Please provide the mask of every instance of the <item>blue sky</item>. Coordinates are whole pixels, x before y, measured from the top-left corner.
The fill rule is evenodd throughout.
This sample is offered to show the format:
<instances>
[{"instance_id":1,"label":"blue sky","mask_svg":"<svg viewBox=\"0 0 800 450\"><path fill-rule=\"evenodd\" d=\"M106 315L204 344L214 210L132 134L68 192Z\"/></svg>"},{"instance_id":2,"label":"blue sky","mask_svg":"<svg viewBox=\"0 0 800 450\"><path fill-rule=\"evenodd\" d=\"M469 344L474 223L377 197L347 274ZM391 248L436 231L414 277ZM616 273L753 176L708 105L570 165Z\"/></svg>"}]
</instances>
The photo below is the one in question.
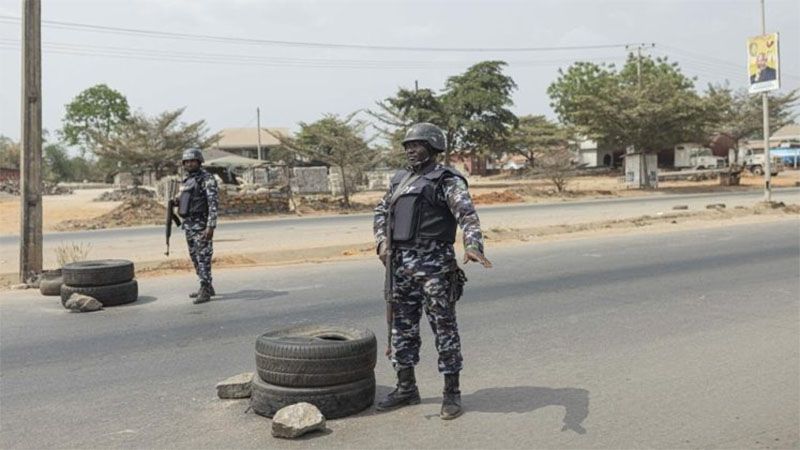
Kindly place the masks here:
<instances>
[{"instance_id":1,"label":"blue sky","mask_svg":"<svg viewBox=\"0 0 800 450\"><path fill-rule=\"evenodd\" d=\"M747 85L745 38L761 33L759 0L681 1L677 0L603 1L406 1L127 0L79 1L44 1L42 19L63 24L44 23L43 119L46 129L59 129L65 105L84 88L103 82L125 94L133 108L149 114L186 106L185 120L207 119L212 132L225 127L255 126L255 107L261 107L262 126L286 126L294 129L299 121L314 121L326 113L344 114L374 106L375 101L391 95L401 86L441 89L447 77L461 72L472 63L489 58L509 61L508 71L520 88L514 93L515 113L552 115L545 89L557 77L557 70L577 60L621 63L627 54L624 48L515 52L402 51L277 45L260 42L224 41L186 37L168 39L147 34L87 31L70 24L86 24L120 28L253 39L383 46L458 48L581 47L643 42L657 44L646 52L678 61L686 74L698 77L697 88L702 91L708 83L729 80L733 87ZM19 138L20 28L21 0L0 0L0 134ZM780 32L784 91L800 87L800 1L767 0L767 30Z\"/></svg>"}]
</instances>

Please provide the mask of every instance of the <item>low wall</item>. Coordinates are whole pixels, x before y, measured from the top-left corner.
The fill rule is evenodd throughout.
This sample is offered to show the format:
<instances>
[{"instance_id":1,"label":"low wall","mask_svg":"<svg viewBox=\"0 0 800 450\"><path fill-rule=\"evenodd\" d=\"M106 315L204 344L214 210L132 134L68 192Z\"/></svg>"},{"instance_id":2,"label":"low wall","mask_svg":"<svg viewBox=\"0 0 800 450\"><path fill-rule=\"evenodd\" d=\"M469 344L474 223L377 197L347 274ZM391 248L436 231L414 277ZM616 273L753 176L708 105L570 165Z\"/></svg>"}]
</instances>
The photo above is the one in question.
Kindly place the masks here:
<instances>
[{"instance_id":1,"label":"low wall","mask_svg":"<svg viewBox=\"0 0 800 450\"><path fill-rule=\"evenodd\" d=\"M220 216L235 215L268 214L289 212L289 195L284 192L266 190L261 192L243 192L231 194L220 191L219 211L218 212Z\"/></svg>"}]
</instances>

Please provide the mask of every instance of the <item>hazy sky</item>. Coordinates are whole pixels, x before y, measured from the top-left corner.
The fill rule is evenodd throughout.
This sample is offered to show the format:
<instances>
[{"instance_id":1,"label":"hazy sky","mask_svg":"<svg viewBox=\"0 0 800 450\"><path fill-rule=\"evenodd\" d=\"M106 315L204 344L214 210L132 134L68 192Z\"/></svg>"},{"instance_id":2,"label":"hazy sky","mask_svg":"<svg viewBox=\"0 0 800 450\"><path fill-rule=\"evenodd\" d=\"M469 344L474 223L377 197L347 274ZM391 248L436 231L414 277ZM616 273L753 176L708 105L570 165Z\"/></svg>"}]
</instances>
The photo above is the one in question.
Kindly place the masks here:
<instances>
[{"instance_id":1,"label":"hazy sky","mask_svg":"<svg viewBox=\"0 0 800 450\"><path fill-rule=\"evenodd\" d=\"M708 83L729 80L734 87L747 85L745 39L761 33L759 0L677 1L668 0L634 1L423 1L181 0L43 0L42 18L45 22L43 30L43 122L50 131L60 128L65 104L86 87L103 82L126 95L132 108L151 114L186 106L185 120L206 119L212 131L227 127L255 126L255 108L260 105L262 126L286 126L295 129L298 121L314 121L326 113L346 114L356 110L374 107L374 101L393 95L399 86L441 89L447 77L462 72L471 64L488 58L508 61L507 71L520 86L513 96L516 114L552 114L545 88L557 77L557 70L577 60L621 63L625 58L625 48L514 52L398 51L267 44L263 40L398 47L451 48L528 48L607 45L644 42L657 44L646 52L678 61L686 74L698 77L697 88L702 91ZM0 133L18 140L20 133L20 28L21 0L0 0ZM800 88L800 0L767 0L767 30L781 32L782 90ZM144 33L99 32L75 27L71 24L250 39L227 41L192 37L166 38Z\"/></svg>"}]
</instances>

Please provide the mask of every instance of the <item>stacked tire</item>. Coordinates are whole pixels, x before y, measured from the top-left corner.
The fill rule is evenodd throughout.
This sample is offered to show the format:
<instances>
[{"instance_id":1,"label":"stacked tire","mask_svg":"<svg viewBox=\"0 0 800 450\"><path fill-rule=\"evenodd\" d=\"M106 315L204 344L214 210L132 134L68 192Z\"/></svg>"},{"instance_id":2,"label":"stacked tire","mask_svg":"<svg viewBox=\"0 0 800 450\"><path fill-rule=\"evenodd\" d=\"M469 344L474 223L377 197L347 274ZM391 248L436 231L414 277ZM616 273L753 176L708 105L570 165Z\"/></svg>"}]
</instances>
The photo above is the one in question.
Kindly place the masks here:
<instances>
[{"instance_id":1,"label":"stacked tire","mask_svg":"<svg viewBox=\"0 0 800 450\"><path fill-rule=\"evenodd\" d=\"M354 327L318 325L301 325L267 332L258 337L255 344L257 373L253 378L250 403L255 413L271 418L282 407L301 402L307 402L316 406L327 419L342 418L362 411L373 404L375 395L375 381L374 370L377 358L377 340L371 330Z\"/></svg>"},{"instance_id":2,"label":"stacked tire","mask_svg":"<svg viewBox=\"0 0 800 450\"><path fill-rule=\"evenodd\" d=\"M138 297L138 284L134 277L134 266L131 261L106 259L104 260L83 261L66 264L62 268L63 284L60 289L61 302L64 306L72 294L82 294L96 299L105 307L121 305L136 301Z\"/></svg>"},{"instance_id":3,"label":"stacked tire","mask_svg":"<svg viewBox=\"0 0 800 450\"><path fill-rule=\"evenodd\" d=\"M39 289L41 294L45 296L59 296L61 287L63 283L63 277L62 279L61 269L56 269L58 270L47 271L42 274L39 281Z\"/></svg>"}]
</instances>

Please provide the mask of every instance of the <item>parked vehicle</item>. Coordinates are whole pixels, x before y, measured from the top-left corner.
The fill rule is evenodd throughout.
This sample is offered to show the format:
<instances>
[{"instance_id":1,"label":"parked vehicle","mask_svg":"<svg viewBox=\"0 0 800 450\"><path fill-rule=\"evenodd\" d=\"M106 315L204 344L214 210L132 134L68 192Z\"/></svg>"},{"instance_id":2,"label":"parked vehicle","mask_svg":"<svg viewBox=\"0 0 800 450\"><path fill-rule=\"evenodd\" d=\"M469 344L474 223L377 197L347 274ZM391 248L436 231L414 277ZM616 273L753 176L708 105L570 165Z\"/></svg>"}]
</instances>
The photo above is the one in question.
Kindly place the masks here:
<instances>
[{"instance_id":1,"label":"parked vehicle","mask_svg":"<svg viewBox=\"0 0 800 450\"><path fill-rule=\"evenodd\" d=\"M711 149L695 144L680 144L675 147L674 154L674 167L680 169L712 169L725 167L726 163L725 158L720 157L713 155Z\"/></svg>"},{"instance_id":2,"label":"parked vehicle","mask_svg":"<svg viewBox=\"0 0 800 450\"><path fill-rule=\"evenodd\" d=\"M755 175L763 175L764 173L765 158L763 149L746 149L741 159L743 167L745 168ZM771 175L776 175L783 170L783 158L775 155L771 155Z\"/></svg>"},{"instance_id":3,"label":"parked vehicle","mask_svg":"<svg viewBox=\"0 0 800 450\"><path fill-rule=\"evenodd\" d=\"M783 147L771 148L770 153L774 156L781 159L784 167L796 167L800 166L800 146L796 147Z\"/></svg>"}]
</instances>

